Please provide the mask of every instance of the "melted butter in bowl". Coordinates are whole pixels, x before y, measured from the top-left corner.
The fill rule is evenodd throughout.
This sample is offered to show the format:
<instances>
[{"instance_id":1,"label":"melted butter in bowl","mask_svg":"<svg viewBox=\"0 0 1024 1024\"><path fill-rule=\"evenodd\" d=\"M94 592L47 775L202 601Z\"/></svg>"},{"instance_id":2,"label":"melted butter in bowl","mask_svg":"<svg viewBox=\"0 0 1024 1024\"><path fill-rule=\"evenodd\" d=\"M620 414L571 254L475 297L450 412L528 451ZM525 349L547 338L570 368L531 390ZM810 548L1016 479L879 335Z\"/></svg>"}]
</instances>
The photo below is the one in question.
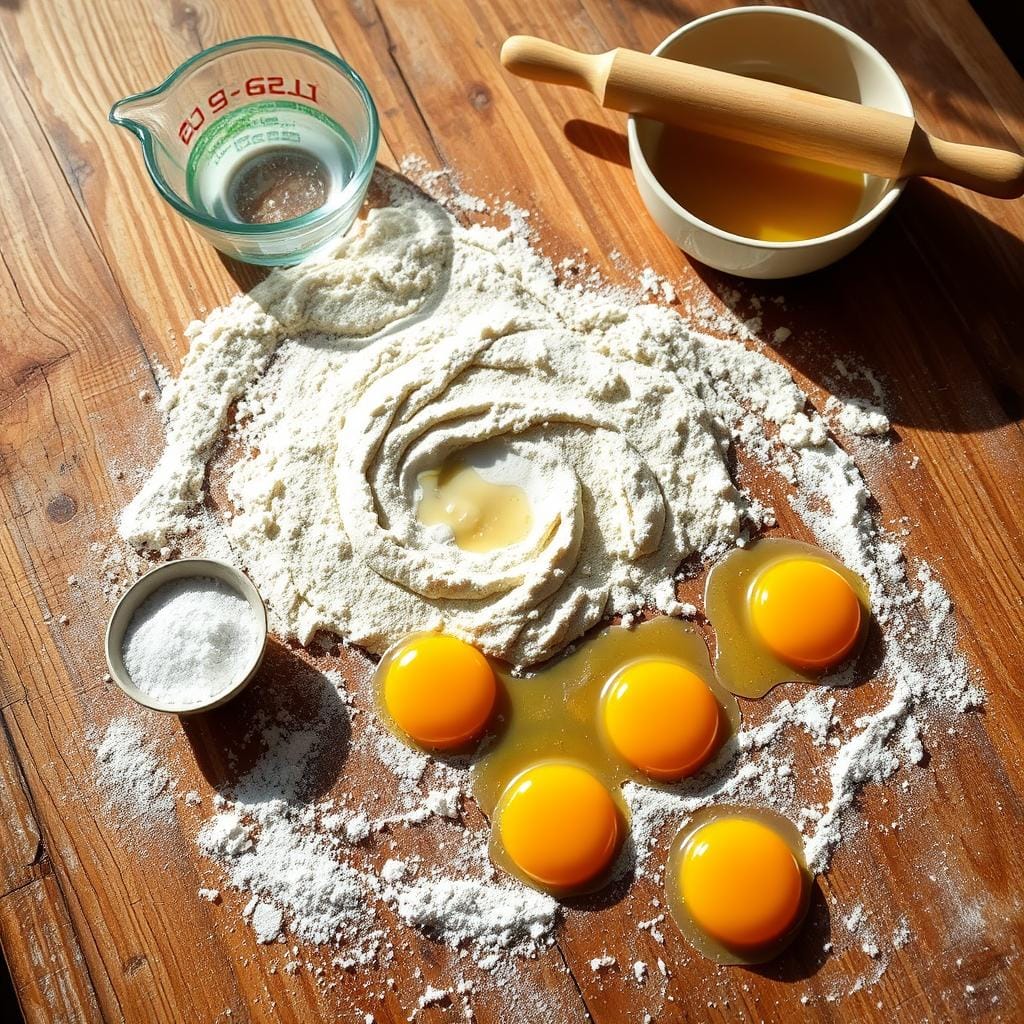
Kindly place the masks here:
<instances>
[{"instance_id":1,"label":"melted butter in bowl","mask_svg":"<svg viewBox=\"0 0 1024 1024\"><path fill-rule=\"evenodd\" d=\"M735 235L770 242L792 242L821 237L846 228L862 214L865 201L865 176L859 172L807 159L782 154L666 125L652 156L652 167L659 182L680 205L702 220Z\"/></svg>"}]
</instances>

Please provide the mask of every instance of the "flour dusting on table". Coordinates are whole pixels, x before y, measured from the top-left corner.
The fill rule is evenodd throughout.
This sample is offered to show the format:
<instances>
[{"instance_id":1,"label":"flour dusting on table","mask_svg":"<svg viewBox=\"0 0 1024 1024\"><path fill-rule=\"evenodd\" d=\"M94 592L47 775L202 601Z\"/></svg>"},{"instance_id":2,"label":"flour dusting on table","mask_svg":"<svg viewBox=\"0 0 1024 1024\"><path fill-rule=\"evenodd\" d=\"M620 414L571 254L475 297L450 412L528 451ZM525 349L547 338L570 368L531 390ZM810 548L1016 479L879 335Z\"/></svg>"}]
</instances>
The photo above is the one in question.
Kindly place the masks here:
<instances>
[{"instance_id":1,"label":"flour dusting on table","mask_svg":"<svg viewBox=\"0 0 1024 1024\"><path fill-rule=\"evenodd\" d=\"M441 626L524 666L551 655L610 614L694 614L675 593L679 565L707 561L775 525L775 509L738 482L734 455L776 478L780 492L817 541L865 579L885 650L872 682L873 709L851 721L845 714L847 676L792 700L768 696L756 724L745 725L701 775L666 789L626 784L637 874L661 882L667 840L694 811L713 802L746 801L778 809L799 823L812 869L821 873L850 828L858 792L922 761L929 727L982 701L957 646L949 601L928 565L908 564L899 540L877 521L863 475L829 429L885 451L888 419L877 400L829 400L820 411L755 340L760 322L680 315L647 299L688 302L646 270L635 293L607 287L581 263L556 271L530 247L524 212L509 209L510 229L461 224L442 207L392 180L389 205L372 212L331 258L274 273L258 288L189 328L191 347L178 378L163 390L167 448L119 524L130 545L158 550L189 543L210 544L248 570L267 599L277 633L309 643L332 632L379 652L400 634ZM510 980L510 954L537 956L553 941L563 912L555 901L497 873L487 858L485 827L467 823L466 771L406 750L357 708L371 706L366 680L331 678L322 717L310 725L280 713L259 725L263 755L216 798L198 833L199 848L250 901L246 916L261 943L301 941L334 947L336 966L386 965L397 955L381 913L450 946L470 951L477 966ZM416 524L416 474L470 442L500 442L533 466L532 493L549 527L530 550L476 562ZM317 798L302 783L341 720L356 750L392 776L393 797L376 803L371 792ZM208 465L219 441L232 442L225 480L232 508L216 518L202 508ZM137 736L115 722L101 746L97 775L108 784L120 750L138 765ZM852 932L879 977L910 932L890 939ZM401 836L424 827L448 838L432 857L405 850ZM625 970L640 987L668 977L639 959ZM815 762L813 778L799 778L793 750L808 744ZM638 929L660 945L665 917L658 907ZM480 215L483 202L448 191L451 208ZM594 974L613 975L614 957L592 960ZM694 331L695 319L728 335L724 340ZM121 786L130 805L137 786ZM427 180L443 193L446 178Z\"/></svg>"},{"instance_id":2,"label":"flour dusting on table","mask_svg":"<svg viewBox=\"0 0 1024 1024\"><path fill-rule=\"evenodd\" d=\"M110 722L95 748L98 778L112 808L130 816L134 821L148 824L170 818L173 813L172 780L155 744L149 740L141 723L127 715L116 718Z\"/></svg>"}]
</instances>

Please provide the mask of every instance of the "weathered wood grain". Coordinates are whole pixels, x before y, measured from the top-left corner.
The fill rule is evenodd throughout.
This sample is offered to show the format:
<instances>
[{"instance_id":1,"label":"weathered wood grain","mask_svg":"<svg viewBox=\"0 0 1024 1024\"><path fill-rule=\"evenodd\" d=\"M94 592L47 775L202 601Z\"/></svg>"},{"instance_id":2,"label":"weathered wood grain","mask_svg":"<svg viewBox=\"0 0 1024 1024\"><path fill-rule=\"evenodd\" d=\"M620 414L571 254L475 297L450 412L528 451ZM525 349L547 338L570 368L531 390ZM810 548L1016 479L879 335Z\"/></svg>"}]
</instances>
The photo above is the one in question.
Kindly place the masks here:
<instances>
[{"instance_id":1,"label":"weathered wood grain","mask_svg":"<svg viewBox=\"0 0 1024 1024\"><path fill-rule=\"evenodd\" d=\"M739 287L742 307L753 296L786 295L787 311L765 316L765 333L784 322L796 334L778 353L816 400L828 385L835 359L859 356L883 378L906 467L865 466L885 519L913 523L907 549L934 562L957 604L963 644L991 696L985 713L930 735L931 765L913 778L915 816L893 830L894 798L870 789L862 801L868 826L840 854L819 887L809 928L791 954L763 971L715 969L696 957L668 924L661 944L636 924L658 914L656 889L645 881L591 909L570 911L556 950L524 967L521 993L484 995L474 1004L480 1022L538 1014L528 992L541 992L553 1020L661 1020L1014 1020L1024 1015L1022 789L1019 659L1024 579L1021 311L1023 204L987 200L944 186L916 182L875 238L841 265L802 281L748 287L692 264L657 233L632 188L620 120L583 95L505 77L495 55L504 36L525 31L593 51L621 44L648 50L678 24L715 6L707 0L520 4L510 0L227 2L112 0L83 4L26 1L0 5L0 256L0 706L6 731L0 738L0 936L29 1021L344 1020L371 1009L378 1021L406 1019L425 983L446 984L458 960L426 939L406 939L396 986L383 1003L369 1002L367 985L344 975L328 988L305 971L288 978L279 951L257 946L239 920L242 897L226 892L221 907L199 902L195 889L218 881L190 840L201 817L184 811L155 838L113 826L92 783L89 724L116 713L120 701L102 682L100 636L109 607L95 588L69 585L138 483L123 472L155 457L159 425L140 392L154 389L150 359L175 368L184 350L182 326L257 278L253 272L224 262L165 207L150 186L132 139L105 123L113 99L146 87L199 48L240 35L276 31L331 46L357 66L378 101L388 167L410 153L457 168L468 190L505 196L530 209L544 250L556 257L586 252L616 280L646 265L699 293ZM949 138L1002 145L1024 144L1024 88L964 0L912 0L900 6L861 0L815 0L805 6L842 21L877 45L906 79L924 124ZM257 691L196 729L153 720L182 785L209 798L223 778L223 750L248 719ZM846 994L871 961L855 951L822 968L820 946L843 925L835 915L859 901L870 907L878 934L889 935L905 915L914 937L875 985ZM286 693L297 655L281 647L260 679ZM376 786L371 766L353 754L334 786ZM608 952L618 968L597 975L587 961ZM359 653L343 652L338 667L361 672ZM652 970L643 987L631 977L634 959ZM783 529L801 534L778 494ZM866 709L876 696L865 687L852 698Z\"/></svg>"},{"instance_id":2,"label":"weathered wood grain","mask_svg":"<svg viewBox=\"0 0 1024 1024\"><path fill-rule=\"evenodd\" d=\"M3 836L0 846L5 853L0 868L2 874L0 898L31 882L36 875L42 854L42 847L39 827L31 806L31 801L18 760L5 729L0 735L0 830Z\"/></svg>"},{"instance_id":3,"label":"weathered wood grain","mask_svg":"<svg viewBox=\"0 0 1024 1024\"><path fill-rule=\"evenodd\" d=\"M0 902L0 939L11 970L12 981L26 1021L45 1021L51 1024L76 1024L80 1021L100 1020L101 1013L75 933L68 919L62 895L52 875L45 875L6 895Z\"/></svg>"}]
</instances>

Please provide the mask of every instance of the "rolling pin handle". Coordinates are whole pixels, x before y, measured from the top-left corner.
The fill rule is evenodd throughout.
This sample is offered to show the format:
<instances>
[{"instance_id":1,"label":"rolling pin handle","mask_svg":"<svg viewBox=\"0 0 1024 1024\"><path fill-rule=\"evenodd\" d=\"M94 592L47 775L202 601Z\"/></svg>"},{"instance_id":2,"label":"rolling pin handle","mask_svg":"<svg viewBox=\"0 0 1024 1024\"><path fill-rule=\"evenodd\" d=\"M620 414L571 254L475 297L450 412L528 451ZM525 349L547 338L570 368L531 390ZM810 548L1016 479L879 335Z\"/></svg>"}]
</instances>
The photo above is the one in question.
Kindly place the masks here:
<instances>
[{"instance_id":1,"label":"rolling pin handle","mask_svg":"<svg viewBox=\"0 0 1024 1024\"><path fill-rule=\"evenodd\" d=\"M603 103L605 87L615 51L604 54L587 54L535 37L518 35L509 37L502 46L500 57L503 67L516 76L553 84L585 89L591 92Z\"/></svg>"},{"instance_id":2,"label":"rolling pin handle","mask_svg":"<svg viewBox=\"0 0 1024 1024\"><path fill-rule=\"evenodd\" d=\"M1005 199L1019 198L1024 192L1024 156L1008 151L951 142L930 136L918 126L913 132L904 163L904 173L936 178L968 188L979 193Z\"/></svg>"}]
</instances>

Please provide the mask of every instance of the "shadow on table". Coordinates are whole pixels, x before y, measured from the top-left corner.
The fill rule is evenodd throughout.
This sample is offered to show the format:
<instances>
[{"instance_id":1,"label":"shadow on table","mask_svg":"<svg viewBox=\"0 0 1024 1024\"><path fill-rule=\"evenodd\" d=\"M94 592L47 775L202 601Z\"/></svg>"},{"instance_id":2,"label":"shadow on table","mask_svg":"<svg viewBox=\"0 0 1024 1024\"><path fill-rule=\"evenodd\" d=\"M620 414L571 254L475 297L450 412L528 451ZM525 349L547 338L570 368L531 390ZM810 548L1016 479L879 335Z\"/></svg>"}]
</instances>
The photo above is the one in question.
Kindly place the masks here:
<instances>
[{"instance_id":1,"label":"shadow on table","mask_svg":"<svg viewBox=\"0 0 1024 1024\"><path fill-rule=\"evenodd\" d=\"M351 731L348 711L331 678L314 669L285 644L270 637L263 665L244 692L221 708L181 719L183 730L193 750L197 764L210 785L221 794L247 803L272 799L313 801L329 792L341 772L347 756Z\"/></svg>"},{"instance_id":2,"label":"shadow on table","mask_svg":"<svg viewBox=\"0 0 1024 1024\"><path fill-rule=\"evenodd\" d=\"M566 139L575 147L600 159L626 167L630 166L627 137L623 132L614 130L600 124L581 119L573 119L565 123L563 129Z\"/></svg>"},{"instance_id":3,"label":"shadow on table","mask_svg":"<svg viewBox=\"0 0 1024 1024\"><path fill-rule=\"evenodd\" d=\"M829 956L824 947L831 942L831 915L827 901L817 880L812 883L810 903L806 919L793 943L777 957L765 964L749 966L749 970L771 980L790 982L805 980L816 974L826 962Z\"/></svg>"},{"instance_id":4,"label":"shadow on table","mask_svg":"<svg viewBox=\"0 0 1024 1024\"><path fill-rule=\"evenodd\" d=\"M1019 296L1024 293L1024 242L978 211L929 181L913 180L877 233L844 259L811 275L774 282L749 282L690 260L695 272L718 294L731 290L782 292L794 326L804 338L776 345L771 330L764 330L761 340L812 381L830 391L836 387L835 360L858 356L883 372L887 411L893 424L958 433L985 432L1024 418L1024 367Z\"/></svg>"},{"instance_id":5,"label":"shadow on table","mask_svg":"<svg viewBox=\"0 0 1024 1024\"><path fill-rule=\"evenodd\" d=\"M1024 292L1024 242L966 202L926 180L913 180L875 235L838 263L807 276L777 281L754 281L720 272L680 254L680 268L688 261L697 275L717 295L784 296L786 313L770 303L764 304L762 341L808 378L830 391L836 387L836 360L857 357L884 371L887 386L887 410L894 424L963 433L987 431L1024 418L1024 364L1020 339L1024 334L1019 298ZM582 152L619 165L629 165L626 135L590 121L574 120L565 123L565 137ZM793 326L797 337L779 345L772 340L775 326ZM655 268L672 278L672 267Z\"/></svg>"},{"instance_id":6,"label":"shadow on table","mask_svg":"<svg viewBox=\"0 0 1024 1024\"><path fill-rule=\"evenodd\" d=\"M243 292L248 292L266 279L274 268L245 263L216 250L218 258L238 287Z\"/></svg>"},{"instance_id":7,"label":"shadow on table","mask_svg":"<svg viewBox=\"0 0 1024 1024\"><path fill-rule=\"evenodd\" d=\"M636 876L637 852L632 829L625 824L623 843L612 869L612 879L594 892L576 895L563 895L559 900L565 907L579 911L598 911L607 909L620 903L628 896Z\"/></svg>"},{"instance_id":8,"label":"shadow on table","mask_svg":"<svg viewBox=\"0 0 1024 1024\"><path fill-rule=\"evenodd\" d=\"M0 951L0 1005L8 1008L3 1012L8 1024L24 1024L24 1019L11 976L7 961L1 948Z\"/></svg>"}]
</instances>

